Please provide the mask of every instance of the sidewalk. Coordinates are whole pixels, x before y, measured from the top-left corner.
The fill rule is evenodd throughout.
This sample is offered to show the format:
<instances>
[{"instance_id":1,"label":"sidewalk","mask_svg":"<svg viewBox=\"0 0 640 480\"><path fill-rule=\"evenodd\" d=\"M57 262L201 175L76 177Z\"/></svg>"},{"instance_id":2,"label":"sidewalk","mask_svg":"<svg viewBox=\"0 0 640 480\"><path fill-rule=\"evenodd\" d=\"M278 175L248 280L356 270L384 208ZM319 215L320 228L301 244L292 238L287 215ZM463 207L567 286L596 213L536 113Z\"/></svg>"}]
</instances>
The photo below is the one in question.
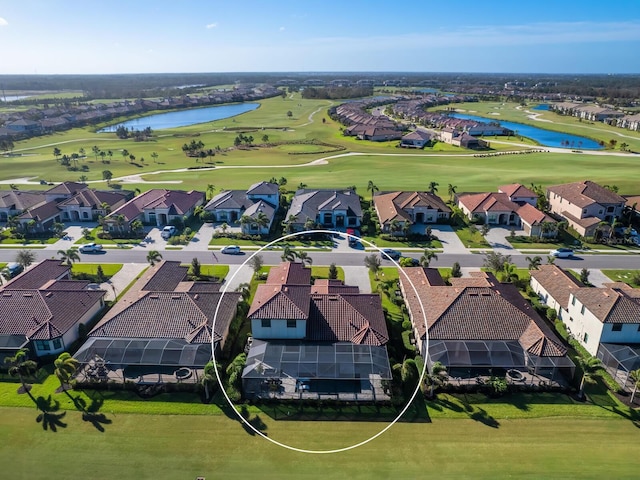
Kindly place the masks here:
<instances>
[{"instance_id":1,"label":"sidewalk","mask_svg":"<svg viewBox=\"0 0 640 480\"><path fill-rule=\"evenodd\" d=\"M116 296L121 294L128 285L136 279L138 275L146 269L150 265L147 263L125 263L119 271L108 281L100 284L100 288L106 291L105 300L110 301L114 300Z\"/></svg>"}]
</instances>

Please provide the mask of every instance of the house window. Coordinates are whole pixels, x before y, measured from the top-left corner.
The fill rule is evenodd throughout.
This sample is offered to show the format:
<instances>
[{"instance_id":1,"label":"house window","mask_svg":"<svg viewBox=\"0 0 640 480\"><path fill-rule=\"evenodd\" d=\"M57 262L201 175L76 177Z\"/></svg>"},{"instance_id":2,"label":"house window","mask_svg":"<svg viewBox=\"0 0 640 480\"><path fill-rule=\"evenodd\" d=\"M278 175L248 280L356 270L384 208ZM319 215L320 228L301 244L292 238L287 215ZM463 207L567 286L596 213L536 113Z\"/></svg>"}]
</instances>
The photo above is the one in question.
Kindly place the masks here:
<instances>
[{"instance_id":1,"label":"house window","mask_svg":"<svg viewBox=\"0 0 640 480\"><path fill-rule=\"evenodd\" d=\"M572 305L575 306L575 296L572 296Z\"/></svg>"},{"instance_id":2,"label":"house window","mask_svg":"<svg viewBox=\"0 0 640 480\"><path fill-rule=\"evenodd\" d=\"M616 323L612 324L612 331L614 331L618 332L622 330L622 324L620 323Z\"/></svg>"},{"instance_id":3,"label":"house window","mask_svg":"<svg viewBox=\"0 0 640 480\"><path fill-rule=\"evenodd\" d=\"M573 322L573 318L571 316L569 320L572 322Z\"/></svg>"},{"instance_id":4,"label":"house window","mask_svg":"<svg viewBox=\"0 0 640 480\"><path fill-rule=\"evenodd\" d=\"M638 330L640 333L640 323L637 328L637 332Z\"/></svg>"},{"instance_id":5,"label":"house window","mask_svg":"<svg viewBox=\"0 0 640 480\"><path fill-rule=\"evenodd\" d=\"M581 309L581 315L584 315L585 311L585 306L583 305Z\"/></svg>"},{"instance_id":6,"label":"house window","mask_svg":"<svg viewBox=\"0 0 640 480\"><path fill-rule=\"evenodd\" d=\"M62 344L61 343L61 339L59 338L55 338L53 341L53 349L55 350L60 349Z\"/></svg>"},{"instance_id":7,"label":"house window","mask_svg":"<svg viewBox=\"0 0 640 480\"><path fill-rule=\"evenodd\" d=\"M262 318L261 323L262 328L270 328L271 326L271 320L269 319L263 319Z\"/></svg>"},{"instance_id":8,"label":"house window","mask_svg":"<svg viewBox=\"0 0 640 480\"><path fill-rule=\"evenodd\" d=\"M36 350L43 351L47 351L51 350L51 347L48 341L40 340L36 340L35 342Z\"/></svg>"},{"instance_id":9,"label":"house window","mask_svg":"<svg viewBox=\"0 0 640 480\"><path fill-rule=\"evenodd\" d=\"M588 337L589 339L588 333L584 333L583 340L584 343L586 344L588 341Z\"/></svg>"},{"instance_id":10,"label":"house window","mask_svg":"<svg viewBox=\"0 0 640 480\"><path fill-rule=\"evenodd\" d=\"M614 208L613 206L609 206L608 208L607 206L607 212L609 213L614 212Z\"/></svg>"},{"instance_id":11,"label":"house window","mask_svg":"<svg viewBox=\"0 0 640 480\"><path fill-rule=\"evenodd\" d=\"M586 215L587 213L587 209L583 209L582 212L583 215Z\"/></svg>"},{"instance_id":12,"label":"house window","mask_svg":"<svg viewBox=\"0 0 640 480\"><path fill-rule=\"evenodd\" d=\"M287 319L287 328L296 328L296 320Z\"/></svg>"}]
</instances>

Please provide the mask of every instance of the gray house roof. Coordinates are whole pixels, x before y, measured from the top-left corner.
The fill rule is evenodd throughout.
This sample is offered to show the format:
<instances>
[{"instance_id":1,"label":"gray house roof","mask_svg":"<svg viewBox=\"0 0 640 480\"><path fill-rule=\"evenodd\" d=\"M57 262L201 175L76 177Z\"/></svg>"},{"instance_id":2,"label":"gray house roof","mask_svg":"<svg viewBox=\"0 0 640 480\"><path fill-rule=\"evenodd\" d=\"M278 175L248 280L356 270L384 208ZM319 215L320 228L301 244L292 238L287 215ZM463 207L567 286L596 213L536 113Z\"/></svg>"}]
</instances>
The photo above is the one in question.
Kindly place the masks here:
<instances>
[{"instance_id":1,"label":"gray house roof","mask_svg":"<svg viewBox=\"0 0 640 480\"><path fill-rule=\"evenodd\" d=\"M349 216L362 217L362 211L359 197L353 190L316 190L300 189L296 193L292 200L290 208L285 218L296 217L296 223L304 223L309 219L315 221L318 214L321 212L340 210L346 210Z\"/></svg>"}]
</instances>

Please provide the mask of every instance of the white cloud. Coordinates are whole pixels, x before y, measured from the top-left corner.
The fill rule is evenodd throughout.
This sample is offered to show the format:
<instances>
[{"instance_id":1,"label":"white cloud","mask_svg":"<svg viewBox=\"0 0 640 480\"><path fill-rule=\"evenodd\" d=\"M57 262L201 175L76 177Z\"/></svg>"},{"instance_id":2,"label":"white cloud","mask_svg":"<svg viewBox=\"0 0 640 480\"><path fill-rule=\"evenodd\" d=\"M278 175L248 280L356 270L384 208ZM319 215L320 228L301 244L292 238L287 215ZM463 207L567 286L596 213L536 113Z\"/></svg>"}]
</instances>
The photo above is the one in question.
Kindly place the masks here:
<instances>
[{"instance_id":1,"label":"white cloud","mask_svg":"<svg viewBox=\"0 0 640 480\"><path fill-rule=\"evenodd\" d=\"M279 29L280 32L285 31L285 27L283 26L282 25Z\"/></svg>"},{"instance_id":2,"label":"white cloud","mask_svg":"<svg viewBox=\"0 0 640 480\"><path fill-rule=\"evenodd\" d=\"M8 24L7 20L1 17L0 18L0 27L5 26L9 25Z\"/></svg>"},{"instance_id":3,"label":"white cloud","mask_svg":"<svg viewBox=\"0 0 640 480\"><path fill-rule=\"evenodd\" d=\"M211 23L206 25L207 30L208 29L212 29L217 27L218 26L217 22L215 23Z\"/></svg>"}]
</instances>

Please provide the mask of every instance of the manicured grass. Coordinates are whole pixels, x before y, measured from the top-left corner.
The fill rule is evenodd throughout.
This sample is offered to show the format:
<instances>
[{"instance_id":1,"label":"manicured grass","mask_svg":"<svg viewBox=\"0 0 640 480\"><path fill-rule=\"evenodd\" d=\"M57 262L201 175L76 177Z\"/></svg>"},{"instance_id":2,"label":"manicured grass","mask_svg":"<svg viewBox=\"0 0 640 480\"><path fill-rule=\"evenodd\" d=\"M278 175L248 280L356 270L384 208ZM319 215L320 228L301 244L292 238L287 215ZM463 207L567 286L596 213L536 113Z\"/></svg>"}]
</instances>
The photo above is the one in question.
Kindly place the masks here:
<instances>
[{"instance_id":1,"label":"manicured grass","mask_svg":"<svg viewBox=\"0 0 640 480\"><path fill-rule=\"evenodd\" d=\"M205 264L201 266L201 274L205 276L216 277L222 280L226 277L229 272L229 265L223 265L219 264L211 265Z\"/></svg>"},{"instance_id":2,"label":"manicured grass","mask_svg":"<svg viewBox=\"0 0 640 480\"><path fill-rule=\"evenodd\" d=\"M114 264L108 263L102 264L86 263L79 262L72 264L71 270L72 274L81 274L83 273L93 275L97 274L97 267L100 265L106 278L110 278L118 272L122 268L122 264Z\"/></svg>"},{"instance_id":3,"label":"manicured grass","mask_svg":"<svg viewBox=\"0 0 640 480\"><path fill-rule=\"evenodd\" d=\"M86 478L90 464L90 477L95 479L186 478L247 478L252 477L280 479L318 478L320 473L324 479L424 478L426 472L437 472L437 478L495 478L504 474L516 478L636 478L637 467L633 459L637 453L637 431L632 422L616 419L588 418L579 419L547 418L524 420L498 420L492 427L490 419L477 414L474 419L457 420L437 419L430 423L398 423L377 439L359 448L334 455L306 455L281 448L245 429L236 419L223 416L166 416L104 413L110 423L104 425L104 433L99 432L77 412L69 412L62 420L68 425L55 433L43 430L40 424L34 421L37 413L34 409L4 408L0 410L0 436L11 441L11 448L0 449L0 458L6 478L53 479ZM270 438L304 449L334 449L361 442L379 431L387 424L372 422L321 422L279 421L262 414L252 418ZM580 450L579 461L570 452L577 442ZM37 448L38 461L34 461L34 448ZM422 454L416 455L416 448L421 448Z\"/></svg>"},{"instance_id":4,"label":"manicured grass","mask_svg":"<svg viewBox=\"0 0 640 480\"><path fill-rule=\"evenodd\" d=\"M434 239L428 242L418 241L406 241L404 238L400 237L396 240L388 240L377 237L365 236L362 238L381 248L388 247L397 249L408 248L418 248L441 249L443 248L442 243L438 240Z\"/></svg>"},{"instance_id":5,"label":"manicured grass","mask_svg":"<svg viewBox=\"0 0 640 480\"><path fill-rule=\"evenodd\" d=\"M640 287L640 283L634 282L634 277L640 279L640 270L617 270L603 269L602 272L613 281L626 283L633 287Z\"/></svg>"},{"instance_id":6,"label":"manicured grass","mask_svg":"<svg viewBox=\"0 0 640 480\"><path fill-rule=\"evenodd\" d=\"M478 248L491 247L482 235L478 230L472 227L464 227L454 226L453 228L455 232L458 236L464 245L468 248Z\"/></svg>"},{"instance_id":7,"label":"manicured grass","mask_svg":"<svg viewBox=\"0 0 640 480\"><path fill-rule=\"evenodd\" d=\"M329 279L329 267L323 266L312 266L312 276L316 278ZM340 267L337 266L337 279L345 282L344 270Z\"/></svg>"}]
</instances>

